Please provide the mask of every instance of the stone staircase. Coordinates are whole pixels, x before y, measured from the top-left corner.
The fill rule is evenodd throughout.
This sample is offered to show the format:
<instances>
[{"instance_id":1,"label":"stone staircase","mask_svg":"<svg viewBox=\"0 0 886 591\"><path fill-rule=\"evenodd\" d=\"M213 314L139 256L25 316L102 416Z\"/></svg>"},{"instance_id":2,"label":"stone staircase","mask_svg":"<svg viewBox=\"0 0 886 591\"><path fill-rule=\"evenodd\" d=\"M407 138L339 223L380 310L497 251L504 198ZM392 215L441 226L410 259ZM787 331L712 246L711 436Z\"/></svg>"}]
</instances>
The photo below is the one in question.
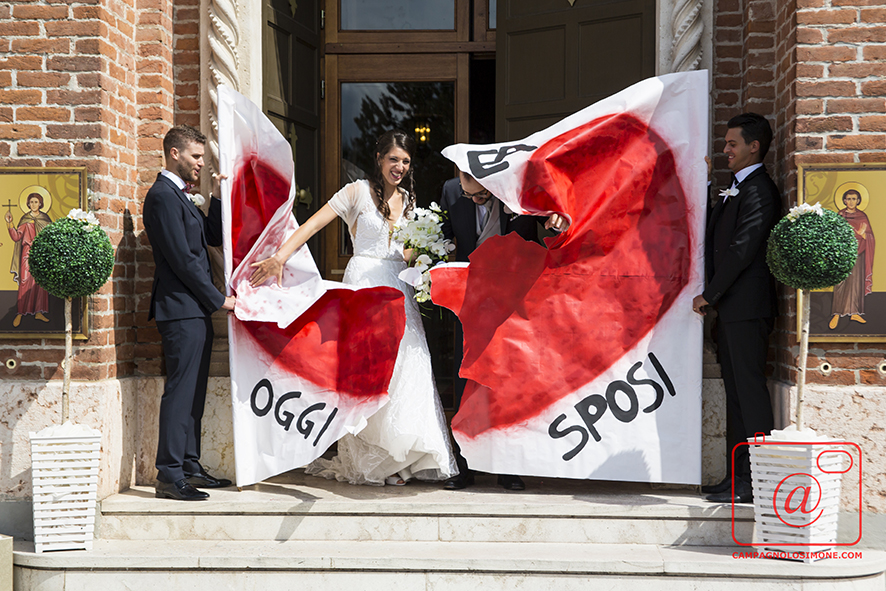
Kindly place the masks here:
<instances>
[{"instance_id":1,"label":"stone staircase","mask_svg":"<svg viewBox=\"0 0 886 591\"><path fill-rule=\"evenodd\" d=\"M886 589L886 553L864 550L862 558L826 560L811 564L780 560L735 558L736 553L752 551L733 542L733 507L708 504L693 490L640 484L528 478L526 492L506 492L495 485L494 477L481 475L476 486L463 491L445 491L438 485L413 482L404 487L361 487L323 480L295 472L249 488L212 491L208 502L186 503L154 499L152 488L138 487L102 501L94 550L35 554L30 541L15 544L15 591L155 591L163 589L266 591L279 589L360 591L365 589L444 590L616 589L620 590L685 589ZM753 507L735 506L735 539L749 543L753 532Z\"/></svg>"}]
</instances>

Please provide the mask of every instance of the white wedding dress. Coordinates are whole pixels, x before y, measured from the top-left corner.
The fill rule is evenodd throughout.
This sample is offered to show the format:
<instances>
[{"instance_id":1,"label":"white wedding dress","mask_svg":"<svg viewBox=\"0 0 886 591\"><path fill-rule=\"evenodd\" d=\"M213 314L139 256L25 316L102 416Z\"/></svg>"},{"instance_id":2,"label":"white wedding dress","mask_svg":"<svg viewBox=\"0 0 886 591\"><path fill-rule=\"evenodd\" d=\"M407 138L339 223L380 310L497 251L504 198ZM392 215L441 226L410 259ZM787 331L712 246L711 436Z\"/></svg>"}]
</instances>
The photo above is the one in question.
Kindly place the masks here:
<instances>
[{"instance_id":1,"label":"white wedding dress","mask_svg":"<svg viewBox=\"0 0 886 591\"><path fill-rule=\"evenodd\" d=\"M338 455L330 460L322 458L315 460L306 468L307 473L357 484L383 485L386 477L399 473L408 478L410 474L422 480L444 480L457 472L442 408L434 382L429 351L418 306L414 299L413 289L398 278L398 274L407 267L403 259L403 244L390 239L388 223L377 210L367 181L359 180L344 187L329 200L330 207L348 224L354 246L354 254L346 268L342 282L363 287L389 286L404 292L406 319L405 332L401 341L389 388L389 402L370 418L365 428L355 435L346 435L338 441Z\"/></svg>"}]
</instances>

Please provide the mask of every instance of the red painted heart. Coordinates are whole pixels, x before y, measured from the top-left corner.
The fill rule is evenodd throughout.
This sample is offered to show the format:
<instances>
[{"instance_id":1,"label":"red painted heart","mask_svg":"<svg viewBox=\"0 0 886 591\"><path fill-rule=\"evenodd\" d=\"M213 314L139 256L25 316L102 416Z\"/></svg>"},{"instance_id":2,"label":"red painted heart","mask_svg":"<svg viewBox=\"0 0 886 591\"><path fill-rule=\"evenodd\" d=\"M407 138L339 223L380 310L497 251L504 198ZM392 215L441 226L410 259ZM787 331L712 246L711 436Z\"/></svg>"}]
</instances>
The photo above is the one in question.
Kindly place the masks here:
<instances>
[{"instance_id":1,"label":"red painted heart","mask_svg":"<svg viewBox=\"0 0 886 591\"><path fill-rule=\"evenodd\" d=\"M405 314L402 293L388 286L354 291L341 289L327 291L313 306L284 330L270 322L241 322L254 341L273 357L276 368L298 376L322 388L357 398L366 398L385 394L392 374L405 324ZM242 262L276 211L286 202L289 192L289 182L253 155L238 164L232 183L231 207L232 220L231 237L232 257L235 268Z\"/></svg>"},{"instance_id":2,"label":"red painted heart","mask_svg":"<svg viewBox=\"0 0 886 591\"><path fill-rule=\"evenodd\" d=\"M298 376L322 388L360 399L373 397L387 392L398 350L400 338L390 335L402 335L405 325L402 293L392 288L379 287L354 291L348 290L329 290L316 303L285 329L269 322L243 322L242 324L256 342L275 359L273 367Z\"/></svg>"},{"instance_id":3,"label":"red painted heart","mask_svg":"<svg viewBox=\"0 0 886 591\"><path fill-rule=\"evenodd\" d=\"M666 143L643 123L627 113L599 118L553 139L534 151L523 178L520 200L526 209L568 212L573 222L567 233L549 241L549 250L513 235L490 239L474 252L466 269L439 269L432 272L432 295L434 302L454 310L464 325L464 358L461 375L469 380L452 428L472 437L487 430L504 428L532 419L556 401L594 380L648 334L689 281L691 242L686 199L676 173L674 157Z\"/></svg>"}]
</instances>

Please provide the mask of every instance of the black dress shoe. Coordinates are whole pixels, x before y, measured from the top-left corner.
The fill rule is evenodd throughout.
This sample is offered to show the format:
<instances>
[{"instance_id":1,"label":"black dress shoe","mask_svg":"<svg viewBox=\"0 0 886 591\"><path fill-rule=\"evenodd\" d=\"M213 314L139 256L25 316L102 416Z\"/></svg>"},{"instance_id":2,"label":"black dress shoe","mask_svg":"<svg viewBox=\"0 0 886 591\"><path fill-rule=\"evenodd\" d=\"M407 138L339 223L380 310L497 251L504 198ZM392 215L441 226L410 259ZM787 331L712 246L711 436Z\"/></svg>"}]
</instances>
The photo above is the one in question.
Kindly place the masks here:
<instances>
[{"instance_id":1,"label":"black dress shoe","mask_svg":"<svg viewBox=\"0 0 886 591\"><path fill-rule=\"evenodd\" d=\"M198 490L188 483L187 479L181 479L173 483L167 483L158 481L155 487L155 498L169 498L177 500L193 501L198 500L204 500L209 498L209 494Z\"/></svg>"},{"instance_id":2,"label":"black dress shoe","mask_svg":"<svg viewBox=\"0 0 886 591\"><path fill-rule=\"evenodd\" d=\"M732 479L730 475L727 475L722 481L716 484L712 485L703 485L701 488L701 492L704 494L713 494L725 492L731 490L732 484Z\"/></svg>"},{"instance_id":3,"label":"black dress shoe","mask_svg":"<svg viewBox=\"0 0 886 591\"><path fill-rule=\"evenodd\" d=\"M231 486L232 481L227 479L219 479L210 475L201 467L199 472L192 474L187 474L186 477L187 482L192 486L198 488L222 488Z\"/></svg>"},{"instance_id":4,"label":"black dress shoe","mask_svg":"<svg viewBox=\"0 0 886 591\"><path fill-rule=\"evenodd\" d=\"M472 472L469 472L465 474L459 474L445 481L444 486L444 490L460 490L468 487L474 484L474 476Z\"/></svg>"},{"instance_id":5,"label":"black dress shoe","mask_svg":"<svg viewBox=\"0 0 886 591\"><path fill-rule=\"evenodd\" d=\"M513 475L498 475L498 484L507 490L517 491L521 491L525 489L525 484L519 476Z\"/></svg>"},{"instance_id":6,"label":"black dress shoe","mask_svg":"<svg viewBox=\"0 0 886 591\"><path fill-rule=\"evenodd\" d=\"M734 494L731 486L728 490L722 492L709 495L706 498L707 501L717 503L749 503L753 502L753 493L751 485L742 481L735 482Z\"/></svg>"}]
</instances>

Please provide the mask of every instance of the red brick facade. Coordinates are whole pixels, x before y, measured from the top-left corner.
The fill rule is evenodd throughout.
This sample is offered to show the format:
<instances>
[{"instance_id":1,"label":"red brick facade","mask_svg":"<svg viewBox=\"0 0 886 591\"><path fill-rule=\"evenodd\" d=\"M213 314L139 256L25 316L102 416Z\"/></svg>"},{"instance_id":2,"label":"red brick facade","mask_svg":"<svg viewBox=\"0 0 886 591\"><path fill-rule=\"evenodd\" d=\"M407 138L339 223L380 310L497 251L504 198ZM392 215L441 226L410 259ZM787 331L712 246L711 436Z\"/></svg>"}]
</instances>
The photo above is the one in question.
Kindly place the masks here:
<instances>
[{"instance_id":1,"label":"red brick facade","mask_svg":"<svg viewBox=\"0 0 886 591\"><path fill-rule=\"evenodd\" d=\"M785 162L791 171L790 198L796 200L795 168L797 164L832 162L886 162L886 83L882 80L886 70L886 9L880 0L798 0L799 9L796 16L796 61L803 66L798 66L796 86L796 151L785 154ZM816 346L807 362L813 368L826 361L835 368L828 377L812 371L811 382L846 385L860 384L881 385L886 383L875 368L886 356L886 346L879 344L829 344L825 347Z\"/></svg>"},{"instance_id":2,"label":"red brick facade","mask_svg":"<svg viewBox=\"0 0 886 591\"><path fill-rule=\"evenodd\" d=\"M195 94L199 70L197 42L198 15L194 0L175 8L165 0L58 2L54 3L14 2L0 8L0 166L87 166L89 200L116 249L116 264L111 281L90 302L90 338L76 347L73 379L92 380L160 373L158 336L153 323L146 322L152 272L151 250L141 229L141 200L162 165L162 137L175 120L176 96L182 122L197 123ZM2 359L15 358L20 362L15 370L4 370L10 379L52 379L61 377L59 365L64 349L62 340L5 341L0 349ZM178 14L177 32L173 32L173 12ZM174 83L176 74L189 83ZM185 48L174 53L173 45Z\"/></svg>"},{"instance_id":3,"label":"red brick facade","mask_svg":"<svg viewBox=\"0 0 886 591\"><path fill-rule=\"evenodd\" d=\"M173 48L174 41L173 24L174 8L165 0L138 0L141 10L139 36L139 113L140 117L138 133L139 167L139 183L137 194L139 205L163 165L162 139L168 129L175 123L174 108L175 97L174 78L175 58ZM138 229L138 239L133 236L132 271L133 290L131 303L135 316L132 324L135 333L132 340L134 347L131 362L137 374L159 375L161 367L161 351L159 334L154 323L147 321L153 275L153 260L149 243L141 222L141 206L134 211L132 226Z\"/></svg>"},{"instance_id":4,"label":"red brick facade","mask_svg":"<svg viewBox=\"0 0 886 591\"><path fill-rule=\"evenodd\" d=\"M135 375L157 375L161 372L159 336L147 316L153 261L140 218L142 198L162 165L161 137L173 123L200 124L199 0L96 0L47 2L17 1L0 5L0 166L88 166L90 202L118 250L113 278L91 302L91 338L78 346L73 378L94 380ZM801 163L882 161L886 154L886 12L881 0L706 0L714 3L713 137L722 138L728 118L747 109L769 116L777 131L766 163L784 194L786 207L796 202L796 166ZM884 384L875 367L886 355L886 346L859 344L815 344L808 363L814 368L825 359L835 368L829 378L812 371L808 381L840 384ZM8 379L59 379L63 342L58 340L22 340L0 344L0 359L18 358L16 370L2 369ZM785 289L772 354L772 376L793 382L796 347L795 294ZM716 158L715 183L725 181L725 163ZM715 139L714 151L722 150L722 140Z\"/></svg>"},{"instance_id":5,"label":"red brick facade","mask_svg":"<svg viewBox=\"0 0 886 591\"><path fill-rule=\"evenodd\" d=\"M87 166L90 207L95 211L119 253L112 280L91 300L91 335L85 346L79 346L73 372L74 379L97 380L131 373L134 336L134 313L132 301L132 221L138 210L137 195L139 156L136 134L138 126L137 104L139 45L135 37L141 11L129 2L15 2L0 6L0 164L7 166ZM19 366L7 376L19 379L44 379L61 377L62 340L26 341L4 343L0 355L18 358Z\"/></svg>"},{"instance_id":6,"label":"red brick facade","mask_svg":"<svg viewBox=\"0 0 886 591\"><path fill-rule=\"evenodd\" d=\"M715 4L714 51L714 138L722 138L728 118L742 111L755 111L770 118L775 127L775 139L765 162L778 186L783 190L785 209L797 203L797 165L809 163L848 162L881 162L886 160L886 83L881 79L886 72L886 10L880 0L717 0ZM807 366L815 369L825 360L835 369L828 377L815 370L807 373L807 382L845 385L886 384L875 368L886 356L886 346L875 344L813 343ZM770 357L772 377L793 383L796 379L797 332L796 299L793 290L783 289L778 323ZM714 180L723 183L728 174L724 163L714 159L718 169ZM723 148L722 139L714 140L715 153Z\"/></svg>"}]
</instances>

